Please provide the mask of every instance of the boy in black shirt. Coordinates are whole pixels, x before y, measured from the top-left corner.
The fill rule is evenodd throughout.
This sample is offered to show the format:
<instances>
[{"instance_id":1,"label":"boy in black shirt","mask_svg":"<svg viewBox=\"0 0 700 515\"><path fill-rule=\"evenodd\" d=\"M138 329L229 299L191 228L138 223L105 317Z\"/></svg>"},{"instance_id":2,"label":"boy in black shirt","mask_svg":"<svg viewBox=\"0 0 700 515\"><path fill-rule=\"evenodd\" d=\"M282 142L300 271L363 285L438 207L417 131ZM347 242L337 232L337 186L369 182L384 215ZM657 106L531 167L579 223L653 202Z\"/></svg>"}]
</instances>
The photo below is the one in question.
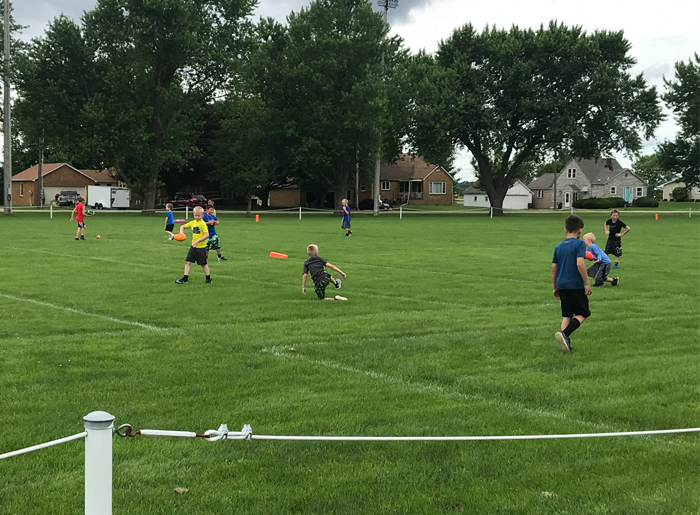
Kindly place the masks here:
<instances>
[{"instance_id":1,"label":"boy in black shirt","mask_svg":"<svg viewBox=\"0 0 700 515\"><path fill-rule=\"evenodd\" d=\"M347 275L332 264L323 259L318 256L318 245L311 244L307 247L307 251L309 258L304 263L302 281L302 292L306 296L306 282L308 274L311 273L312 279L315 285L315 291L319 300L346 300L348 299L339 295L333 297L325 298L325 290L328 284L332 283L338 290L341 286L341 280L332 278L325 270L324 267L328 267L340 273L344 279Z\"/></svg>"},{"instance_id":2,"label":"boy in black shirt","mask_svg":"<svg viewBox=\"0 0 700 515\"><path fill-rule=\"evenodd\" d=\"M603 225L608 238L605 249L605 254L612 254L616 257L615 262L612 268L617 270L619 267L619 262L622 254L621 243L621 237L625 235L631 228L619 219L619 211L616 209L612 209L610 214L611 218Z\"/></svg>"}]
</instances>

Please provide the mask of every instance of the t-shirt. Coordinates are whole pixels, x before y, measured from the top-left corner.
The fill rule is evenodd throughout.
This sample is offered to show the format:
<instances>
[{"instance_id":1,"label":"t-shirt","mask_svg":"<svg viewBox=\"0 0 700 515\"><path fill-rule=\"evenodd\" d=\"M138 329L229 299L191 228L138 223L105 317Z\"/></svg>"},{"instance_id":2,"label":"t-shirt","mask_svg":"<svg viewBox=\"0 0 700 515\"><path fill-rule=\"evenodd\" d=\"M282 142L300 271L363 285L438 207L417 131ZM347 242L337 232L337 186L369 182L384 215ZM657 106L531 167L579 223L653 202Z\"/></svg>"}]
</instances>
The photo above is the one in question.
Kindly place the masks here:
<instances>
[{"instance_id":1,"label":"t-shirt","mask_svg":"<svg viewBox=\"0 0 700 515\"><path fill-rule=\"evenodd\" d=\"M556 278L557 290L580 289L584 289L584 282L577 268L577 258L585 258L586 246L584 242L576 238L566 238L555 247L552 263L557 263L557 274Z\"/></svg>"},{"instance_id":2,"label":"t-shirt","mask_svg":"<svg viewBox=\"0 0 700 515\"><path fill-rule=\"evenodd\" d=\"M210 238L216 236L217 236L215 225L207 225ZM205 214L202 219L204 222L215 221L217 220L216 216L214 215Z\"/></svg>"},{"instance_id":3,"label":"t-shirt","mask_svg":"<svg viewBox=\"0 0 700 515\"><path fill-rule=\"evenodd\" d=\"M196 220L196 218L183 226L192 230L192 243L200 238L206 233L208 232L208 227L203 220ZM195 248L206 248L206 239L197 244Z\"/></svg>"},{"instance_id":4,"label":"t-shirt","mask_svg":"<svg viewBox=\"0 0 700 515\"><path fill-rule=\"evenodd\" d=\"M79 222L84 222L84 206L82 203L78 203L75 207L76 211L76 221Z\"/></svg>"},{"instance_id":5,"label":"t-shirt","mask_svg":"<svg viewBox=\"0 0 700 515\"><path fill-rule=\"evenodd\" d=\"M169 225L174 225L174 216L172 211L167 211L166 214L166 224Z\"/></svg>"},{"instance_id":6,"label":"t-shirt","mask_svg":"<svg viewBox=\"0 0 700 515\"><path fill-rule=\"evenodd\" d=\"M351 209L349 205L347 206L345 206L343 212L343 217L342 221L345 222L350 222L351 217L350 212ZM347 213L344 211L347 210Z\"/></svg>"},{"instance_id":7,"label":"t-shirt","mask_svg":"<svg viewBox=\"0 0 700 515\"><path fill-rule=\"evenodd\" d=\"M303 274L311 273L311 277L315 284L319 282L329 275L325 270L325 268L327 261L317 256L308 259L304 262L303 269Z\"/></svg>"},{"instance_id":8,"label":"t-shirt","mask_svg":"<svg viewBox=\"0 0 700 515\"><path fill-rule=\"evenodd\" d=\"M622 232L627 225L619 219L614 224L611 218L605 223L608 227L609 231L608 240L620 241L620 237L614 236L617 234Z\"/></svg>"},{"instance_id":9,"label":"t-shirt","mask_svg":"<svg viewBox=\"0 0 700 515\"><path fill-rule=\"evenodd\" d=\"M594 260L599 260L601 264L608 264L611 262L608 256L604 253L602 249L595 244L591 244L588 249L594 256Z\"/></svg>"}]
</instances>

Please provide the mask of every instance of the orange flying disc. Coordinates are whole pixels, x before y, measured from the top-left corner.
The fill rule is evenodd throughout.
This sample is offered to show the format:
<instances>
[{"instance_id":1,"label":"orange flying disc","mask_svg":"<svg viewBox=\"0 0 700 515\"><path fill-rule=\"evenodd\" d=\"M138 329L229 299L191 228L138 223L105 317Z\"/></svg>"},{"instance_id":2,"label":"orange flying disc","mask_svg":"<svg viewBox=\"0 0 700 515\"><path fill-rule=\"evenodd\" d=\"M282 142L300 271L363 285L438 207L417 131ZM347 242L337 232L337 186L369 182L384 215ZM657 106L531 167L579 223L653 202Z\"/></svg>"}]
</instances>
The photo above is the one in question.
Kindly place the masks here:
<instances>
[{"instance_id":1,"label":"orange flying disc","mask_svg":"<svg viewBox=\"0 0 700 515\"><path fill-rule=\"evenodd\" d=\"M173 238L177 241L185 241L187 238L185 234L180 233L176 233Z\"/></svg>"}]
</instances>

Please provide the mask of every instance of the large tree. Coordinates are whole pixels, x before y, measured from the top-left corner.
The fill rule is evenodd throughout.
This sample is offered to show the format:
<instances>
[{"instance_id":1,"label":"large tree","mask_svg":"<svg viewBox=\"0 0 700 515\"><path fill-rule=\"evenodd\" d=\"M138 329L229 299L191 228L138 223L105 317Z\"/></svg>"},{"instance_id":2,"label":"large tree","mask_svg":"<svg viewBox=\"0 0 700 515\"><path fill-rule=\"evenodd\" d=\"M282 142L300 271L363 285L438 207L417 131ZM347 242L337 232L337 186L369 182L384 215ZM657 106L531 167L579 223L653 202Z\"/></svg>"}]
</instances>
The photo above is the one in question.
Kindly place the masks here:
<instances>
[{"instance_id":1,"label":"large tree","mask_svg":"<svg viewBox=\"0 0 700 515\"><path fill-rule=\"evenodd\" d=\"M579 157L589 158L614 151L638 152L642 142L640 134L650 139L661 118L656 89L648 86L641 75L632 78L629 71L636 61L629 55L630 45L621 32L598 31L589 35L577 27L568 27L553 22L536 30L513 28L508 31L488 27L479 33L470 24L458 29L445 41L441 42L435 56L421 52L414 59L416 88L414 144L420 153L428 155L430 149L466 147L475 159L481 185L487 191L492 207L501 208L507 192L523 165L536 165L550 154L568 151Z\"/></svg>"},{"instance_id":2,"label":"large tree","mask_svg":"<svg viewBox=\"0 0 700 515\"><path fill-rule=\"evenodd\" d=\"M666 141L660 145L659 154L660 161L663 166L681 178L688 188L692 185L700 185L700 55L696 54L688 63L678 62L675 66L675 77L671 80L664 79L667 90L663 96L666 103L673 112L680 129L674 141Z\"/></svg>"},{"instance_id":3,"label":"large tree","mask_svg":"<svg viewBox=\"0 0 700 515\"><path fill-rule=\"evenodd\" d=\"M655 191L659 186L672 179L674 174L663 166L657 154L652 154L641 157L633 163L632 167L635 173L647 183L648 187L648 196L654 196Z\"/></svg>"}]
</instances>

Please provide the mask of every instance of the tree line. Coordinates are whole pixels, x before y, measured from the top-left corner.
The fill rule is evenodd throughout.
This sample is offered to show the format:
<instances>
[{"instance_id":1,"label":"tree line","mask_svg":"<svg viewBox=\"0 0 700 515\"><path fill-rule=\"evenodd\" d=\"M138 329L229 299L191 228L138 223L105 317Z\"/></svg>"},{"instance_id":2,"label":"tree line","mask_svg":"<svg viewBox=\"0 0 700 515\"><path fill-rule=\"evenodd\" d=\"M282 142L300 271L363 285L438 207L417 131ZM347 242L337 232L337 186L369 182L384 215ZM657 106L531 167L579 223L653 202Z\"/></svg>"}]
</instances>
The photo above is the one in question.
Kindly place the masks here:
<instances>
[{"instance_id":1,"label":"tree line","mask_svg":"<svg viewBox=\"0 0 700 515\"><path fill-rule=\"evenodd\" d=\"M37 162L40 141L47 161L70 163L81 168L113 167L124 181L144 196L144 211L153 211L161 187L172 196L179 187L195 180L213 180L242 196L266 199L270 189L294 182L320 197L333 190L337 204L357 175L370 183L378 151L383 162L391 163L406 149L450 170L457 148L470 150L480 182L498 208L515 179L538 173L565 156L591 158L614 152L638 153L662 120L660 94L642 78L629 72L636 62L622 30L588 32L556 22L534 29L487 27L480 31L469 24L459 28L433 52L410 53L399 36L389 36L389 28L367 0L316 0L281 23L269 18L252 21L255 0L98 0L94 9L83 16L80 24L62 15L52 21L43 36L13 48L12 77L16 93L13 110L13 168L19 171ZM675 140L661 144L651 173L677 174L689 185L698 183L699 123L700 59L677 63L674 77L667 80L663 99L672 109L681 129Z\"/></svg>"}]
</instances>

